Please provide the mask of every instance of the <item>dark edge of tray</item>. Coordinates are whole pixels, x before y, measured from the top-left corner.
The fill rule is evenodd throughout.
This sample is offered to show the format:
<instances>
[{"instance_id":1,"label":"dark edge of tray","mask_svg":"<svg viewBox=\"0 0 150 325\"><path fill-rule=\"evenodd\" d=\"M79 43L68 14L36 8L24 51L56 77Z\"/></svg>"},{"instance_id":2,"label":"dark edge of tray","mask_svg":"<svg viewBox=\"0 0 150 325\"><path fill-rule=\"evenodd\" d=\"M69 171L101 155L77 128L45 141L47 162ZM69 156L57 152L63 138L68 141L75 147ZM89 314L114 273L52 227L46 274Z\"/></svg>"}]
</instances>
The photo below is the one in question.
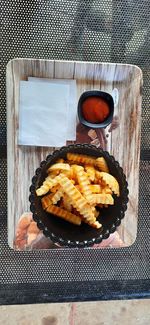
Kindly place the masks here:
<instances>
[{"instance_id":1,"label":"dark edge of tray","mask_svg":"<svg viewBox=\"0 0 150 325\"><path fill-rule=\"evenodd\" d=\"M51 283L29 284L16 284L0 285L0 305L27 304L37 303L64 302L90 301L103 300L116 300L135 299L150 298L150 280L146 280L140 279L142 280L110 281L98 281L74 282L74 284L66 282ZM82 292L85 292L84 287L86 287L86 294ZM62 292L62 284L64 289Z\"/></svg>"}]
</instances>

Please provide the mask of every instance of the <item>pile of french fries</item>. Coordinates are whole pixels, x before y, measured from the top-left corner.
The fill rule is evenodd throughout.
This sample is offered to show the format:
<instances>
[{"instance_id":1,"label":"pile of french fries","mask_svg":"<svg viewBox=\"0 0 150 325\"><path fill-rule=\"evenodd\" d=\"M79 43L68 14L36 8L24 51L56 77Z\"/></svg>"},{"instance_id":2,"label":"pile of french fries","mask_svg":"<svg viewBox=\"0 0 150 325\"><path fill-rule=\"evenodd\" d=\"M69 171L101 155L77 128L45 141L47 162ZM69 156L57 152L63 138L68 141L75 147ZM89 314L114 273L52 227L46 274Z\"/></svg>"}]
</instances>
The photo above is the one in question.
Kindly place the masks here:
<instances>
[{"instance_id":1,"label":"pile of french fries","mask_svg":"<svg viewBox=\"0 0 150 325\"><path fill-rule=\"evenodd\" d=\"M112 194L120 195L119 185L115 177L110 174L107 163L103 157L99 157L97 158L86 155L71 153L67 153L67 160L60 159L47 170L48 175L42 185L36 191L37 196L41 196L41 200L43 209L55 216L56 216L76 225L81 225L82 222L86 223L91 226L98 229L102 226L97 219L100 215L100 208L107 207L114 204L114 199Z\"/></svg>"}]
</instances>

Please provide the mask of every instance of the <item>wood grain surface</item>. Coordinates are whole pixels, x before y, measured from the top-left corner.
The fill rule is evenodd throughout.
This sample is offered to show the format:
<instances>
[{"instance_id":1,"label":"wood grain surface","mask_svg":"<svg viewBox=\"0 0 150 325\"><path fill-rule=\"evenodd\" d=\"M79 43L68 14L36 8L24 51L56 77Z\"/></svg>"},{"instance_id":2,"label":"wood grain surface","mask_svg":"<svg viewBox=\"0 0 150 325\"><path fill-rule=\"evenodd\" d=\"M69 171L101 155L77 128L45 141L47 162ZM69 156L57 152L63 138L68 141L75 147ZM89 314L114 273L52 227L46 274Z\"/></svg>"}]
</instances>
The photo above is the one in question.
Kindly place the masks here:
<instances>
[{"instance_id":1,"label":"wood grain surface","mask_svg":"<svg viewBox=\"0 0 150 325\"><path fill-rule=\"evenodd\" d=\"M36 77L53 78L76 79L77 85L77 100L83 91L94 89L100 89L111 93L114 88L117 88L119 95L119 99L118 103L115 107L115 114L118 118L119 122L119 126L108 133L108 129L105 130L108 136L107 143L107 149L119 162L123 168L128 180L129 188L129 200L128 209L125 217L121 225L118 229L121 238L126 246L133 244L136 238L138 217L139 158L140 154L140 136L141 114L141 102L142 72L138 67L130 65L104 63L63 61L24 59L14 59L8 63L7 68L7 153L8 175L8 243L12 248L15 234L15 230L19 219L22 214L29 211L29 187L31 183L31 179L40 163L54 148L50 148L23 146L18 146L19 114L19 84L20 80L26 80L30 76Z\"/></svg>"}]
</instances>

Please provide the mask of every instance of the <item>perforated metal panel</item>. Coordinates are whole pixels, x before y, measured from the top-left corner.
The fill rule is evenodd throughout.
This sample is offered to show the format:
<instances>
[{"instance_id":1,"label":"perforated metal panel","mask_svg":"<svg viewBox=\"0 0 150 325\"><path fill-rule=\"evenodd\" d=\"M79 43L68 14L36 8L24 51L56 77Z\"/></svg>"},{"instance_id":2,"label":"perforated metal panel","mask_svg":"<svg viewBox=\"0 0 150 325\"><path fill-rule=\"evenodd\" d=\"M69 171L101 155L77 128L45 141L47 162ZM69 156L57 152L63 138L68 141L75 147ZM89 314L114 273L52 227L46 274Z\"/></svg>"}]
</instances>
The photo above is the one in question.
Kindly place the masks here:
<instances>
[{"instance_id":1,"label":"perforated metal panel","mask_svg":"<svg viewBox=\"0 0 150 325\"><path fill-rule=\"evenodd\" d=\"M2 73L0 103L0 230L0 269L1 279L0 302L5 303L35 302L93 299L105 299L142 296L148 296L149 266L149 239L150 165L150 111L149 107L150 97L150 28L149 23L150 19L149 0L142 0L82 1L56 0L48 1L44 0L20 1L8 0L10 1L2 1L2 60L1 67ZM14 252L7 246L7 213L6 190L7 177L6 164L6 113L5 90L5 75L6 65L9 60L16 57L30 57L34 58L79 60L121 62L132 63L138 65L142 68L144 76L141 151L139 211L139 218L137 240L130 248L98 250L89 249L81 250L64 250L21 252Z\"/></svg>"}]
</instances>

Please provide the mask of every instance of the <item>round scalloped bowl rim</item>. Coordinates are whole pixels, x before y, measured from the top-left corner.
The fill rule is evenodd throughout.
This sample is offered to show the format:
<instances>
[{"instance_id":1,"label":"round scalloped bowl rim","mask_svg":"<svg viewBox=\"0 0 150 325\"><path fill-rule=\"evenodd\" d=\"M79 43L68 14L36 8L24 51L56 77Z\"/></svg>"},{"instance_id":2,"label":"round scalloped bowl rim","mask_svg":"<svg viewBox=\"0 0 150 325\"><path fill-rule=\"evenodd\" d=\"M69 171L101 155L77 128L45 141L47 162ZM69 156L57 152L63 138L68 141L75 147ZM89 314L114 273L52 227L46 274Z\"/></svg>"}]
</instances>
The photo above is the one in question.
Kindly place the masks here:
<instances>
[{"instance_id":1,"label":"round scalloped bowl rim","mask_svg":"<svg viewBox=\"0 0 150 325\"><path fill-rule=\"evenodd\" d=\"M127 184L125 173L124 175L123 170L113 156L111 155L106 151L101 148L97 148L93 145L87 144L76 144L74 145L70 145L62 147L58 150L56 150L51 154L48 155L45 160L41 161L40 165L41 166L36 169L35 174L32 178L32 183L30 187L30 193L29 200L31 204L30 205L30 209L33 214L33 220L36 222L39 229L42 230L44 235L52 240L54 244L59 244L66 247L73 248L81 248L90 247L94 245L94 244L98 244L109 237L112 233L116 231L117 227L121 224L121 220L123 219L125 215L125 211L127 210L128 196L129 191L128 190L128 182ZM60 237L58 237L53 233L49 231L47 227L45 227L43 223L39 218L34 208L35 204L34 203L34 199L32 196L33 192L35 192L35 184L37 180L37 178L41 171L43 166L49 162L53 156L54 159L55 157L58 152L60 153L65 150L66 150L67 147L67 150L76 148L93 149L98 150L99 153L104 153L105 157L106 155L116 167L122 177L125 189L123 192L123 201L122 208L120 211L120 215L111 226L110 229L106 229L104 233L102 232L101 231L99 237L95 238L91 240L78 241L74 241L66 240Z\"/></svg>"}]
</instances>

